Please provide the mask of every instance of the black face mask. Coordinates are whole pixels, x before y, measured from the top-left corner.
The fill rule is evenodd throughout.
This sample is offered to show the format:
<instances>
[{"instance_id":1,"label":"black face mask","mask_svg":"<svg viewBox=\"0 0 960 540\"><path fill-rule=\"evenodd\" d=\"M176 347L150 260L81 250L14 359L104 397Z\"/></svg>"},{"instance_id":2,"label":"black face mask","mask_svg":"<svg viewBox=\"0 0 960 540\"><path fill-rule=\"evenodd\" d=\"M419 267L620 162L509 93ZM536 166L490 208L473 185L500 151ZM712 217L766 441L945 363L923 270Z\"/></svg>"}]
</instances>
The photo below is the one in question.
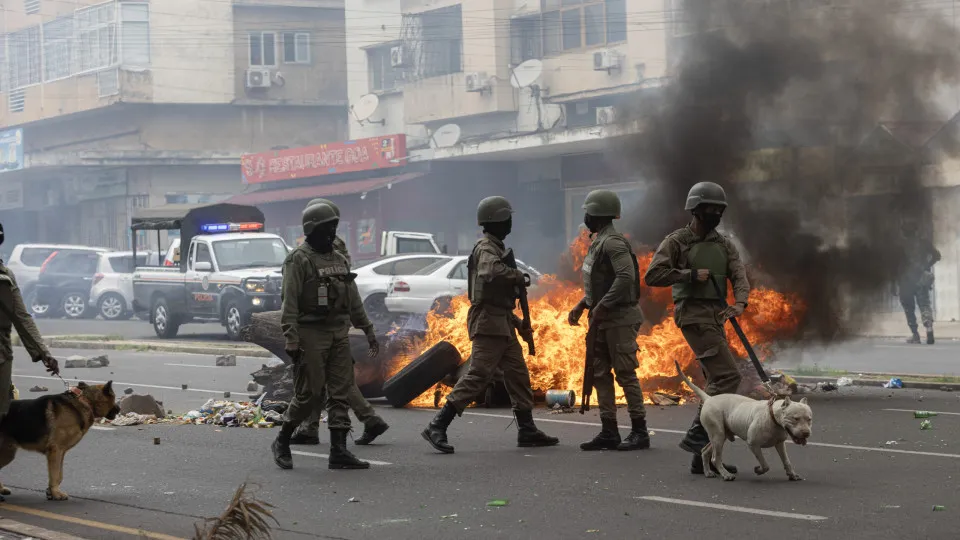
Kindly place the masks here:
<instances>
[{"instance_id":1,"label":"black face mask","mask_svg":"<svg viewBox=\"0 0 960 540\"><path fill-rule=\"evenodd\" d=\"M328 253L333 250L333 246L336 236L336 231L338 222L333 222L320 225L306 238L306 242L313 248L322 253Z\"/></svg>"},{"instance_id":2,"label":"black face mask","mask_svg":"<svg viewBox=\"0 0 960 540\"><path fill-rule=\"evenodd\" d=\"M0 245L2 245L4 241L4 232L2 224L0 224Z\"/></svg>"},{"instance_id":3,"label":"black face mask","mask_svg":"<svg viewBox=\"0 0 960 540\"><path fill-rule=\"evenodd\" d=\"M712 230L716 228L720 223L722 218L722 214L710 213L700 213L697 217L703 225L708 230Z\"/></svg>"},{"instance_id":4,"label":"black face mask","mask_svg":"<svg viewBox=\"0 0 960 540\"><path fill-rule=\"evenodd\" d=\"M484 225L484 231L494 236L502 241L512 232L512 217L505 222L488 223Z\"/></svg>"}]
</instances>

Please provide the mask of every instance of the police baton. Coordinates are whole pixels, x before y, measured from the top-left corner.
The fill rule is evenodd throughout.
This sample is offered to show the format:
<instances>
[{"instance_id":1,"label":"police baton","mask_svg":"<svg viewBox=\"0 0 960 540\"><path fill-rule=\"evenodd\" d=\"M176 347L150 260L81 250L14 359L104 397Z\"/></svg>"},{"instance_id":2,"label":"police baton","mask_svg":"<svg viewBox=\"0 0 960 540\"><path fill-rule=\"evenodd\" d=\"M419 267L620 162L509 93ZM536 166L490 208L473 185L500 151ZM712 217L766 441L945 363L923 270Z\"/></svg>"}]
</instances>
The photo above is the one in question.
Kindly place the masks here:
<instances>
[{"instance_id":1,"label":"police baton","mask_svg":"<svg viewBox=\"0 0 960 540\"><path fill-rule=\"evenodd\" d=\"M754 350L735 317L728 317L739 339L743 345L761 380L769 389L770 379L763 368ZM709 277L714 287L716 292L725 306L727 306L726 299L720 284L715 275L711 273Z\"/></svg>"}]
</instances>

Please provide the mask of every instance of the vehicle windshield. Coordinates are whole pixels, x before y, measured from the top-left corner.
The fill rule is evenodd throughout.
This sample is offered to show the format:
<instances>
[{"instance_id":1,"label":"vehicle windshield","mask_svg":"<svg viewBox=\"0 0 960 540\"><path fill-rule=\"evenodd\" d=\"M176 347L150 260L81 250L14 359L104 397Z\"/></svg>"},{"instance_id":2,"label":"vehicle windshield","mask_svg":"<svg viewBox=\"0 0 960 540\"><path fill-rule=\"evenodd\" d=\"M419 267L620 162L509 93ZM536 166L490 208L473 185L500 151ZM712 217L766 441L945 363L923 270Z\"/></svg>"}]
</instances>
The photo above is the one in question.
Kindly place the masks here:
<instances>
[{"instance_id":1,"label":"vehicle windshield","mask_svg":"<svg viewBox=\"0 0 960 540\"><path fill-rule=\"evenodd\" d=\"M412 275L429 275L434 273L440 268L448 263L450 261L447 259L442 259L431 264L413 273Z\"/></svg>"},{"instance_id":2,"label":"vehicle windshield","mask_svg":"<svg viewBox=\"0 0 960 540\"><path fill-rule=\"evenodd\" d=\"M213 242L213 248L220 272L245 268L264 267L280 267L288 253L287 246L280 238L255 238L253 239L245 239L223 240Z\"/></svg>"},{"instance_id":3,"label":"vehicle windshield","mask_svg":"<svg viewBox=\"0 0 960 540\"><path fill-rule=\"evenodd\" d=\"M435 253L437 252L434 246L430 240L425 238L397 238L397 247L396 251L398 254L417 253Z\"/></svg>"}]
</instances>

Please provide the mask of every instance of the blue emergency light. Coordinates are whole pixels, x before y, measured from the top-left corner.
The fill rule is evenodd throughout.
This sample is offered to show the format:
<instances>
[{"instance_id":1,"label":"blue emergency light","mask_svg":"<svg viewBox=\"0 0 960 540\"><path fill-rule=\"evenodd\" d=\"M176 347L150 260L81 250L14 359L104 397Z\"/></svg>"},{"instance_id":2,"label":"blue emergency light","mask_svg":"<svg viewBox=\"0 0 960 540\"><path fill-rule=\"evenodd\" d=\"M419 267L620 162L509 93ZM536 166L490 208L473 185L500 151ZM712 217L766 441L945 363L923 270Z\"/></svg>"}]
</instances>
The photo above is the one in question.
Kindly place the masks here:
<instances>
[{"instance_id":1,"label":"blue emergency light","mask_svg":"<svg viewBox=\"0 0 960 540\"><path fill-rule=\"evenodd\" d=\"M207 233L236 232L244 232L262 230L263 228L263 223L248 222L246 223L227 223L205 224L201 226L201 231Z\"/></svg>"}]
</instances>

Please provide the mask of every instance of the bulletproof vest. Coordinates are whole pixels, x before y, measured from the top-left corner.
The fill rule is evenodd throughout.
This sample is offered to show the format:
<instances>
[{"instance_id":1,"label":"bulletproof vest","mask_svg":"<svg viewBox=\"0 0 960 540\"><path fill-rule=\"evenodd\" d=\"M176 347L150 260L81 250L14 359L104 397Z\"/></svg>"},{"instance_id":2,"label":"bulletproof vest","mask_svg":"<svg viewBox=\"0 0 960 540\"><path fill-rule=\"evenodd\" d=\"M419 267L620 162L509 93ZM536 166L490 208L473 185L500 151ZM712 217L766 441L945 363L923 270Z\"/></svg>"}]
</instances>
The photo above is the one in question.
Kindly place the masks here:
<instances>
[{"instance_id":1,"label":"bulletproof vest","mask_svg":"<svg viewBox=\"0 0 960 540\"><path fill-rule=\"evenodd\" d=\"M514 309L518 297L516 287L499 279L489 282L485 282L479 276L476 268L479 249L484 240L479 240L468 259L468 296L472 305L478 306L486 304L507 309Z\"/></svg>"},{"instance_id":2,"label":"bulletproof vest","mask_svg":"<svg viewBox=\"0 0 960 540\"><path fill-rule=\"evenodd\" d=\"M635 304L640 298L639 266L635 255L629 243L624 236L619 233L610 233L596 240L591 246L582 264L582 272L587 305L593 307L595 303L604 297L613 285L616 275L611 261L603 248L607 240L615 237L623 240L627 244L634 268L634 284L628 296L618 300L617 305Z\"/></svg>"},{"instance_id":3,"label":"bulletproof vest","mask_svg":"<svg viewBox=\"0 0 960 540\"><path fill-rule=\"evenodd\" d=\"M301 314L309 314L330 317L349 313L349 297L347 291L347 283L352 277L349 271L349 266L343 256L334 251L335 257L330 260L313 257L305 253L311 271L306 278L301 292L300 305Z\"/></svg>"},{"instance_id":4,"label":"bulletproof vest","mask_svg":"<svg viewBox=\"0 0 960 540\"><path fill-rule=\"evenodd\" d=\"M672 294L675 303L687 299L714 300L726 299L727 291L727 270L729 259L728 251L721 237L718 236L709 240L698 241L690 246L685 255L686 261L681 260L681 268L687 268L694 272L701 269L711 270L711 280L704 282L686 282L673 285ZM716 286L710 281L715 279L719 285L723 297L717 295ZM681 258L685 257L682 253Z\"/></svg>"}]
</instances>

